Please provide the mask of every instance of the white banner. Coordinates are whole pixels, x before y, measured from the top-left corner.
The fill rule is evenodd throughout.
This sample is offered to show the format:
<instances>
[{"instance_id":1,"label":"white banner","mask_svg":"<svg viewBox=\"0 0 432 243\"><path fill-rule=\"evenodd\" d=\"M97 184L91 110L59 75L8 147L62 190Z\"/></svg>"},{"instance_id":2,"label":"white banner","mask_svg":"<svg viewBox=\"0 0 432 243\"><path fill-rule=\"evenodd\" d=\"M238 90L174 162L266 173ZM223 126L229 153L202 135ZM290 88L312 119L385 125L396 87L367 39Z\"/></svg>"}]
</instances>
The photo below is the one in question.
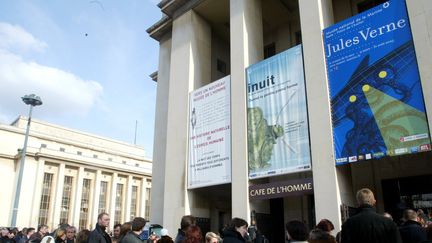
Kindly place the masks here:
<instances>
[{"instance_id":1,"label":"white banner","mask_svg":"<svg viewBox=\"0 0 432 243\"><path fill-rule=\"evenodd\" d=\"M219 80L213 82L190 93L189 100L190 104L189 111L189 150L188 173L188 188L195 188L213 185L223 184L231 182L231 142L230 119L230 75Z\"/></svg>"}]
</instances>

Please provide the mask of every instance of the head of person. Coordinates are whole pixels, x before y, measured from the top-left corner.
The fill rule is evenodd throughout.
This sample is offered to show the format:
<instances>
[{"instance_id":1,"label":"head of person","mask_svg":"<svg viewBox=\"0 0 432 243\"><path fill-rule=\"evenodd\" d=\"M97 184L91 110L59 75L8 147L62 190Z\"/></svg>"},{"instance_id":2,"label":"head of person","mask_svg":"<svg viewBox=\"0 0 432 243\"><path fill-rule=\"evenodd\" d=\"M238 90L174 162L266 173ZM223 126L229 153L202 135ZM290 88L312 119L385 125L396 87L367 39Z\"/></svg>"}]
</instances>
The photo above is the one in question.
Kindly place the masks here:
<instances>
[{"instance_id":1,"label":"head of person","mask_svg":"<svg viewBox=\"0 0 432 243\"><path fill-rule=\"evenodd\" d=\"M35 228L30 227L30 228L27 229L27 234L26 232L27 238L30 238L32 234L33 235L35 232Z\"/></svg>"},{"instance_id":2,"label":"head of person","mask_svg":"<svg viewBox=\"0 0 432 243\"><path fill-rule=\"evenodd\" d=\"M382 216L390 219L393 220L393 218L391 214L387 212L384 212L382 215Z\"/></svg>"},{"instance_id":3,"label":"head of person","mask_svg":"<svg viewBox=\"0 0 432 243\"><path fill-rule=\"evenodd\" d=\"M19 232L17 233L20 234L22 236L23 235L27 235L27 230L29 229L25 227Z\"/></svg>"},{"instance_id":4,"label":"head of person","mask_svg":"<svg viewBox=\"0 0 432 243\"><path fill-rule=\"evenodd\" d=\"M221 240L221 238L216 234L212 232L208 232L207 234L206 232L205 238L205 242L208 243L219 243Z\"/></svg>"},{"instance_id":5,"label":"head of person","mask_svg":"<svg viewBox=\"0 0 432 243\"><path fill-rule=\"evenodd\" d=\"M8 235L9 238L12 239L17 235L18 230L15 228L13 228L9 230Z\"/></svg>"},{"instance_id":6,"label":"head of person","mask_svg":"<svg viewBox=\"0 0 432 243\"><path fill-rule=\"evenodd\" d=\"M47 234L48 233L48 229L49 229L47 225L41 224L43 225L39 225L38 228L38 233L39 233L43 236Z\"/></svg>"},{"instance_id":7,"label":"head of person","mask_svg":"<svg viewBox=\"0 0 432 243\"><path fill-rule=\"evenodd\" d=\"M287 223L286 226L287 235L289 240L304 241L306 241L308 238L308 231L307 227L303 222L296 220L292 220Z\"/></svg>"},{"instance_id":8,"label":"head of person","mask_svg":"<svg viewBox=\"0 0 432 243\"><path fill-rule=\"evenodd\" d=\"M203 239L201 231L202 230L198 227L200 226L192 225L186 230L185 234L185 238L183 242L184 243L199 243L203 242Z\"/></svg>"},{"instance_id":9,"label":"head of person","mask_svg":"<svg viewBox=\"0 0 432 243\"><path fill-rule=\"evenodd\" d=\"M190 215L186 215L182 217L180 225L182 227L180 227L182 231L186 232L189 227L195 225L196 223L196 218L194 216Z\"/></svg>"},{"instance_id":10,"label":"head of person","mask_svg":"<svg viewBox=\"0 0 432 243\"><path fill-rule=\"evenodd\" d=\"M57 239L61 239L63 241L65 240L67 236L66 235L66 231L63 229L60 228L56 230L55 237Z\"/></svg>"},{"instance_id":11,"label":"head of person","mask_svg":"<svg viewBox=\"0 0 432 243\"><path fill-rule=\"evenodd\" d=\"M125 222L127 223L122 224L120 230L120 237L122 237L126 235L126 234L132 230L132 223L130 222Z\"/></svg>"},{"instance_id":12,"label":"head of person","mask_svg":"<svg viewBox=\"0 0 432 243\"><path fill-rule=\"evenodd\" d=\"M5 237L9 234L9 230L7 228L3 227L1 227L0 230L1 237Z\"/></svg>"},{"instance_id":13,"label":"head of person","mask_svg":"<svg viewBox=\"0 0 432 243\"><path fill-rule=\"evenodd\" d=\"M135 217L132 222L131 229L132 227L132 231L141 233L142 232L144 227L146 223L146 220L144 218L140 217Z\"/></svg>"},{"instance_id":14,"label":"head of person","mask_svg":"<svg viewBox=\"0 0 432 243\"><path fill-rule=\"evenodd\" d=\"M403 215L404 221L417 221L418 214L417 216L417 214L414 210L410 209L406 209L405 211L404 209Z\"/></svg>"},{"instance_id":15,"label":"head of person","mask_svg":"<svg viewBox=\"0 0 432 243\"><path fill-rule=\"evenodd\" d=\"M336 241L336 239L326 231L316 228L317 229L313 229L309 234L309 237L308 242L311 243L335 243Z\"/></svg>"},{"instance_id":16,"label":"head of person","mask_svg":"<svg viewBox=\"0 0 432 243\"><path fill-rule=\"evenodd\" d=\"M376 202L373 192L369 189L367 188L363 188L359 190L358 189L356 196L357 202L360 206L362 205L366 205L373 206L377 203Z\"/></svg>"},{"instance_id":17,"label":"head of person","mask_svg":"<svg viewBox=\"0 0 432 243\"><path fill-rule=\"evenodd\" d=\"M238 218L233 218L230 223L228 227L229 231L230 230L239 232L242 237L245 237L247 234L248 224L244 219Z\"/></svg>"},{"instance_id":18,"label":"head of person","mask_svg":"<svg viewBox=\"0 0 432 243\"><path fill-rule=\"evenodd\" d=\"M122 224L116 224L115 226L114 224L113 231L113 236L114 238L118 238L120 237L121 225Z\"/></svg>"},{"instance_id":19,"label":"head of person","mask_svg":"<svg viewBox=\"0 0 432 243\"><path fill-rule=\"evenodd\" d=\"M332 222L330 220L326 219L322 219L316 226L317 229L321 229L322 230L330 233L333 229L334 231L334 226Z\"/></svg>"},{"instance_id":20,"label":"head of person","mask_svg":"<svg viewBox=\"0 0 432 243\"><path fill-rule=\"evenodd\" d=\"M90 235L90 231L86 229L79 231L79 233L77 235L75 243L88 243L89 235Z\"/></svg>"},{"instance_id":21,"label":"head of person","mask_svg":"<svg viewBox=\"0 0 432 243\"><path fill-rule=\"evenodd\" d=\"M74 226L70 226L66 228L66 236L68 240L71 240L75 238L76 232L76 228Z\"/></svg>"},{"instance_id":22,"label":"head of person","mask_svg":"<svg viewBox=\"0 0 432 243\"><path fill-rule=\"evenodd\" d=\"M98 224L100 227L104 227L105 228L109 226L110 220L109 214L108 214L104 212L103 212L98 215Z\"/></svg>"}]
</instances>

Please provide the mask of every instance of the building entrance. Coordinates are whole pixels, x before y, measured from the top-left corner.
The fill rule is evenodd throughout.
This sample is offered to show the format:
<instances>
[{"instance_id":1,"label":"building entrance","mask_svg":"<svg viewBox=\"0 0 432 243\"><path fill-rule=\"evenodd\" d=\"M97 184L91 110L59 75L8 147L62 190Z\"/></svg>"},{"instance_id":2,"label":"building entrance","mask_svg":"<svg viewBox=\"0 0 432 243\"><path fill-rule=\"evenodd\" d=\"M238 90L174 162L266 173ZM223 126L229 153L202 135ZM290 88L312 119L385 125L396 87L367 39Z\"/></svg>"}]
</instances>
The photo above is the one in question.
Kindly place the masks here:
<instances>
[{"instance_id":1,"label":"building entrance","mask_svg":"<svg viewBox=\"0 0 432 243\"><path fill-rule=\"evenodd\" d=\"M382 183L384 206L385 210L391 214L396 222L400 223L400 219L402 218L402 213L404 209L412 209L416 210L422 209L427 217L430 218L432 211L432 175L423 175L419 176L400 178L383 180Z\"/></svg>"}]
</instances>

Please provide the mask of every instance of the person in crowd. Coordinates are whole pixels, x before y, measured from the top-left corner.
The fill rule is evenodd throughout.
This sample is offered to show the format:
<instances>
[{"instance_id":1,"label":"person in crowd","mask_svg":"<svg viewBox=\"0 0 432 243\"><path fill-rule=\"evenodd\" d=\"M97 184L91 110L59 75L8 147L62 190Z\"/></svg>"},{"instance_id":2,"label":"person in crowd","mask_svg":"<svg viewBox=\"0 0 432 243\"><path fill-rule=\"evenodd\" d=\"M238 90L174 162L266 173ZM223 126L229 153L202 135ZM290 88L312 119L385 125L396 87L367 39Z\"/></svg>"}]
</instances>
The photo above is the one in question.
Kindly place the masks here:
<instances>
[{"instance_id":1,"label":"person in crowd","mask_svg":"<svg viewBox=\"0 0 432 243\"><path fill-rule=\"evenodd\" d=\"M60 228L56 230L55 237L55 243L66 243L67 234L65 230L61 228Z\"/></svg>"},{"instance_id":2,"label":"person in crowd","mask_svg":"<svg viewBox=\"0 0 432 243\"><path fill-rule=\"evenodd\" d=\"M88 238L89 240L90 231L86 229L82 230L77 234L77 235L75 243L89 243Z\"/></svg>"},{"instance_id":3,"label":"person in crowd","mask_svg":"<svg viewBox=\"0 0 432 243\"><path fill-rule=\"evenodd\" d=\"M330 233L334 230L334 226L333 224L330 220L326 219L322 219L316 226L317 229L321 229L323 231L329 233L327 234L332 234Z\"/></svg>"},{"instance_id":4,"label":"person in crowd","mask_svg":"<svg viewBox=\"0 0 432 243\"><path fill-rule=\"evenodd\" d=\"M203 241L203 237L201 231L201 230L198 225L193 225L189 227L185 233L185 237L182 242L183 243L202 243Z\"/></svg>"},{"instance_id":5,"label":"person in crowd","mask_svg":"<svg viewBox=\"0 0 432 243\"><path fill-rule=\"evenodd\" d=\"M178 229L178 232L176 237L174 241L176 243L180 243L184 240L185 236L185 233L189 227L194 225L196 224L196 220L194 216L190 215L186 215L182 217L180 225L180 229Z\"/></svg>"},{"instance_id":6,"label":"person in crowd","mask_svg":"<svg viewBox=\"0 0 432 243\"><path fill-rule=\"evenodd\" d=\"M216 234L212 232L207 232L205 236L205 243L221 243L221 238Z\"/></svg>"},{"instance_id":7,"label":"person in crowd","mask_svg":"<svg viewBox=\"0 0 432 243\"><path fill-rule=\"evenodd\" d=\"M111 243L111 239L109 235L106 232L107 227L108 227L110 222L110 218L108 214L104 212L98 215L98 220L94 230L90 233L88 241L90 242L88 243Z\"/></svg>"},{"instance_id":8,"label":"person in crowd","mask_svg":"<svg viewBox=\"0 0 432 243\"><path fill-rule=\"evenodd\" d=\"M66 229L66 243L75 243L76 232L76 228L73 226L68 226Z\"/></svg>"},{"instance_id":9,"label":"person in crowd","mask_svg":"<svg viewBox=\"0 0 432 243\"><path fill-rule=\"evenodd\" d=\"M391 214L387 212L385 212L381 215L384 217L391 219L393 222L393 218Z\"/></svg>"},{"instance_id":10,"label":"person in crowd","mask_svg":"<svg viewBox=\"0 0 432 243\"><path fill-rule=\"evenodd\" d=\"M25 232L26 232L26 234L22 236L18 243L26 243L35 232L35 228L29 227L31 228L27 228Z\"/></svg>"},{"instance_id":11,"label":"person in crowd","mask_svg":"<svg viewBox=\"0 0 432 243\"><path fill-rule=\"evenodd\" d=\"M312 243L336 243L336 239L326 231L323 230L318 228L314 228L309 234L309 237L307 242Z\"/></svg>"},{"instance_id":12,"label":"person in crowd","mask_svg":"<svg viewBox=\"0 0 432 243\"><path fill-rule=\"evenodd\" d=\"M31 237L29 239L29 243L40 243L42 239L42 238L46 236L48 232L48 226L44 224L40 225L39 224L37 232L31 235Z\"/></svg>"},{"instance_id":13,"label":"person in crowd","mask_svg":"<svg viewBox=\"0 0 432 243\"><path fill-rule=\"evenodd\" d=\"M287 223L285 228L286 228L287 237L290 242L296 242L307 243L308 235L308 229L305 223L302 222L298 220L292 220Z\"/></svg>"},{"instance_id":14,"label":"person in crowd","mask_svg":"<svg viewBox=\"0 0 432 243\"><path fill-rule=\"evenodd\" d=\"M125 222L125 223L121 225L120 230L119 240L116 242L122 242L122 240L127 233L131 231L132 227L132 223L130 222Z\"/></svg>"},{"instance_id":15,"label":"person in crowd","mask_svg":"<svg viewBox=\"0 0 432 243\"><path fill-rule=\"evenodd\" d=\"M144 218L140 217L135 217L132 222L132 226L131 231L130 231L125 235L121 241L123 243L140 243L144 242L139 238L139 236L144 229L145 223L146 225L146 221Z\"/></svg>"},{"instance_id":16,"label":"person in crowd","mask_svg":"<svg viewBox=\"0 0 432 243\"><path fill-rule=\"evenodd\" d=\"M376 213L374 206L376 202L373 192L367 188L363 188L358 191L356 195L357 203L359 204L358 213L348 219L342 226L342 233L341 242L346 243L402 243L401 238L396 225L393 221Z\"/></svg>"},{"instance_id":17,"label":"person in crowd","mask_svg":"<svg viewBox=\"0 0 432 243\"><path fill-rule=\"evenodd\" d=\"M403 243L417 243L426 240L427 237L426 232L422 226L418 221L418 216L416 212L414 210L410 209L406 209L403 214L404 220L405 221L399 228L399 230L402 240Z\"/></svg>"},{"instance_id":18,"label":"person in crowd","mask_svg":"<svg viewBox=\"0 0 432 243\"><path fill-rule=\"evenodd\" d=\"M156 242L161 243L174 243L173 239L168 235L168 230L164 228L162 229L161 230L161 238Z\"/></svg>"},{"instance_id":19,"label":"person in crowd","mask_svg":"<svg viewBox=\"0 0 432 243\"><path fill-rule=\"evenodd\" d=\"M147 243L156 243L158 241L158 237L155 232L151 231L153 232L150 232L150 233Z\"/></svg>"},{"instance_id":20,"label":"person in crowd","mask_svg":"<svg viewBox=\"0 0 432 243\"><path fill-rule=\"evenodd\" d=\"M225 243L237 243L246 242L245 236L246 238L247 236L248 223L243 219L239 218L233 218L227 228L224 230L223 235L224 236L223 241Z\"/></svg>"},{"instance_id":21,"label":"person in crowd","mask_svg":"<svg viewBox=\"0 0 432 243\"><path fill-rule=\"evenodd\" d=\"M15 240L17 243L21 241L21 239L25 237L27 233L27 228L25 227L20 231L18 231L15 237Z\"/></svg>"},{"instance_id":22,"label":"person in crowd","mask_svg":"<svg viewBox=\"0 0 432 243\"><path fill-rule=\"evenodd\" d=\"M116 243L119 242L120 235L121 225L122 224L116 224L115 226L114 224L113 230L113 234L111 238L112 242L112 243Z\"/></svg>"}]
</instances>

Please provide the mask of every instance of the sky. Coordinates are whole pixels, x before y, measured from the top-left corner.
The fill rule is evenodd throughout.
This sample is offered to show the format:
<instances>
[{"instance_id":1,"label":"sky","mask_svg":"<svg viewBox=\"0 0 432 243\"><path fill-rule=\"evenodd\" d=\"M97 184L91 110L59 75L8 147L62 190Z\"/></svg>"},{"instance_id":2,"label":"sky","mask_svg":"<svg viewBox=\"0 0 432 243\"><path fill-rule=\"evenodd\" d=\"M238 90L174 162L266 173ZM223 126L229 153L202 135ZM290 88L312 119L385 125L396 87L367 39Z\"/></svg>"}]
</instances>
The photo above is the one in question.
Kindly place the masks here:
<instances>
[{"instance_id":1,"label":"sky","mask_svg":"<svg viewBox=\"0 0 432 243\"><path fill-rule=\"evenodd\" d=\"M129 143L134 144L136 130L136 144L144 148L148 158L152 158L156 93L156 84L148 75L157 70L158 60L158 42L149 37L145 30L161 19L161 12L157 6L158 0L1 0L0 8L0 123L10 124L20 115L28 116L29 107L22 102L21 97L27 94L35 94L41 97L44 105L33 108L32 118L69 128Z\"/></svg>"}]
</instances>

